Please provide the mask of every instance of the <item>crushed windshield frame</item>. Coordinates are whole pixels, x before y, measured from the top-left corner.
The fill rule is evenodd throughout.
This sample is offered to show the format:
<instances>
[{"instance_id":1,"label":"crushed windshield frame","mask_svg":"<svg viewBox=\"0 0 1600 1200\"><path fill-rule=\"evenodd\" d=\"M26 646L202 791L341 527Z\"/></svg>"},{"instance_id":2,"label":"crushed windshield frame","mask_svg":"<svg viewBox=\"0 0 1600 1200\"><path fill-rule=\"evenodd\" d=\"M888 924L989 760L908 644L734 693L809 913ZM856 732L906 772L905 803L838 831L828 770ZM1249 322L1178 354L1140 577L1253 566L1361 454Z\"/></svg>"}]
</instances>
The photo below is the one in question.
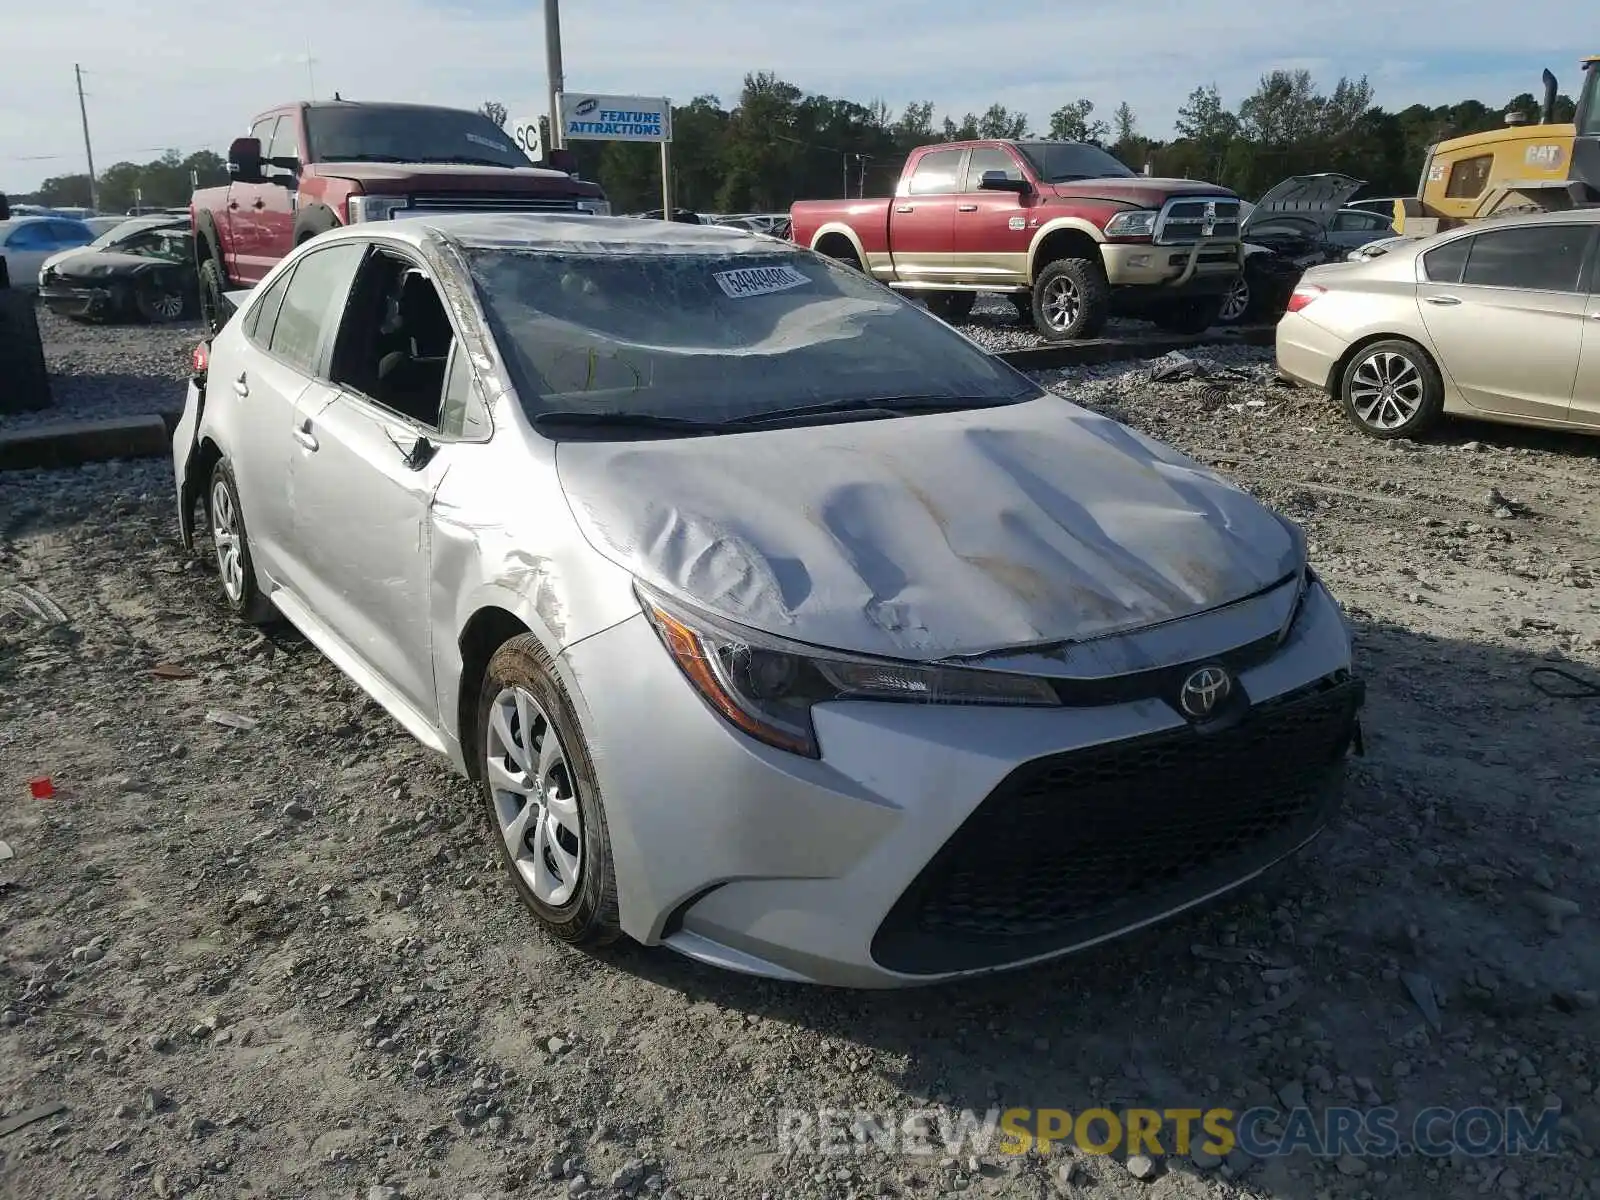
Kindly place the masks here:
<instances>
[{"instance_id":1,"label":"crushed windshield frame","mask_svg":"<svg viewBox=\"0 0 1600 1200\"><path fill-rule=\"evenodd\" d=\"M468 245L462 250L479 302L525 414L532 420L547 412L601 411L750 426L775 412L803 420L837 405L839 419L887 400L908 412L957 407L977 408L1029 401L1044 394L1038 384L934 317L866 276L801 250L670 251L624 247ZM689 279L674 302L628 311L598 306L587 321L570 308L540 307L540 298L560 299L559 289L579 286L595 297L622 290L629 272L702 271L705 283ZM711 282L718 273L750 268L790 267L827 290L808 295L798 286L741 296ZM569 367L573 355L607 368L620 382L598 381L565 391L543 386L551 371ZM525 262L548 275L529 284L509 270L510 262ZM729 305L762 304L743 325L729 317ZM655 315L662 312L683 316L681 341ZM792 342L759 350L784 322ZM577 285L556 275L566 263L576 267ZM817 311L817 306L842 302L836 312Z\"/></svg>"},{"instance_id":2,"label":"crushed windshield frame","mask_svg":"<svg viewBox=\"0 0 1600 1200\"><path fill-rule=\"evenodd\" d=\"M1025 158L1041 183L1058 183L1090 178L1136 178L1138 174L1107 151L1087 143L1034 141L1015 143L1016 148ZM1064 173L1048 171L1041 151L1047 151L1060 149L1076 155L1086 155L1094 164L1103 161L1106 166L1114 166L1117 170L1099 170L1089 173L1075 171Z\"/></svg>"},{"instance_id":3,"label":"crushed windshield frame","mask_svg":"<svg viewBox=\"0 0 1600 1200\"><path fill-rule=\"evenodd\" d=\"M509 167L531 167L531 161L515 145L505 131L481 113L444 107L372 104L348 105L309 105L305 111L306 162L362 161L436 163L469 163ZM324 148L330 136L329 123L350 121L352 129L357 129L361 120L392 122L393 126L410 125L418 140L405 143L409 148L431 134L432 122L446 116L457 120L464 145L454 157L409 152L397 155L381 151L356 149L365 135L340 133L334 154ZM475 141L469 136L475 133L484 141ZM503 156L495 154L496 147L503 148ZM397 139L390 144L399 145L405 139Z\"/></svg>"}]
</instances>

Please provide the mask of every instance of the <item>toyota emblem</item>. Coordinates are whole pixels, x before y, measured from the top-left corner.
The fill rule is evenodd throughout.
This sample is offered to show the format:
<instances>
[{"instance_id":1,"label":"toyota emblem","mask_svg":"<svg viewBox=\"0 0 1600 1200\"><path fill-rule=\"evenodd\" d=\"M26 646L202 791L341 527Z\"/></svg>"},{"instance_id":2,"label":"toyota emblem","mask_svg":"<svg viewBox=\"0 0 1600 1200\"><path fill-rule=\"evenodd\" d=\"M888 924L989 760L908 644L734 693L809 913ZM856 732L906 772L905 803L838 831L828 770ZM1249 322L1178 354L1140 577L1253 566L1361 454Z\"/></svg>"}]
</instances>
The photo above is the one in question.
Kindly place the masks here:
<instances>
[{"instance_id":1,"label":"toyota emblem","mask_svg":"<svg viewBox=\"0 0 1600 1200\"><path fill-rule=\"evenodd\" d=\"M1232 680L1228 672L1220 666L1208 666L1197 669L1186 678L1179 693L1179 706L1185 715L1196 720L1203 720L1213 716L1229 697L1232 691Z\"/></svg>"}]
</instances>

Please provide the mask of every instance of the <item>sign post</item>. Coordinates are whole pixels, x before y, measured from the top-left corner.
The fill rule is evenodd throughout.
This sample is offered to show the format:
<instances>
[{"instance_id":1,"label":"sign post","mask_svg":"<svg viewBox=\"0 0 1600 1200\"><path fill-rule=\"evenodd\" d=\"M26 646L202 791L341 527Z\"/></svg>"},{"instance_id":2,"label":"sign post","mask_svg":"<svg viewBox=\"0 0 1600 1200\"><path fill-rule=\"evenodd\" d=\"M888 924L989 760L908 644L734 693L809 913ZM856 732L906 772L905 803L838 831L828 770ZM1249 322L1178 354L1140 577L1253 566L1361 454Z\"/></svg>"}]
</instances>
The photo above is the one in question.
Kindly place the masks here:
<instances>
[{"instance_id":1,"label":"sign post","mask_svg":"<svg viewBox=\"0 0 1600 1200\"><path fill-rule=\"evenodd\" d=\"M657 142L660 148L662 179L663 220L672 220L672 198L670 144L671 140L671 101L664 97L651 97L572 94L563 93L559 98L560 130L552 139L560 146L578 140Z\"/></svg>"}]
</instances>

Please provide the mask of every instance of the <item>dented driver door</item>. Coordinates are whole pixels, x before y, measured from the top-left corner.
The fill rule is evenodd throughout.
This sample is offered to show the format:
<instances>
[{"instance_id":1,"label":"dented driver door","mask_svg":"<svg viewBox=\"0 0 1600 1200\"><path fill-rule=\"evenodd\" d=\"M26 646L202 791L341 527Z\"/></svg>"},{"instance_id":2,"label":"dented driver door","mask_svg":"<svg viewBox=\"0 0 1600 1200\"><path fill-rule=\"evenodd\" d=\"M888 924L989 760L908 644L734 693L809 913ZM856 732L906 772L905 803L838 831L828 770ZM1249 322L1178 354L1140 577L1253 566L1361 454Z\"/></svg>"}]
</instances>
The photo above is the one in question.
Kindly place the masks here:
<instances>
[{"instance_id":1,"label":"dented driver door","mask_svg":"<svg viewBox=\"0 0 1600 1200\"><path fill-rule=\"evenodd\" d=\"M296 540L301 547L304 568L298 584L313 615L411 708L431 723L436 714L428 613L429 550L427 513L447 465L450 449L427 436L432 432L346 389L330 387L320 392L322 399L296 409L290 470Z\"/></svg>"}]
</instances>

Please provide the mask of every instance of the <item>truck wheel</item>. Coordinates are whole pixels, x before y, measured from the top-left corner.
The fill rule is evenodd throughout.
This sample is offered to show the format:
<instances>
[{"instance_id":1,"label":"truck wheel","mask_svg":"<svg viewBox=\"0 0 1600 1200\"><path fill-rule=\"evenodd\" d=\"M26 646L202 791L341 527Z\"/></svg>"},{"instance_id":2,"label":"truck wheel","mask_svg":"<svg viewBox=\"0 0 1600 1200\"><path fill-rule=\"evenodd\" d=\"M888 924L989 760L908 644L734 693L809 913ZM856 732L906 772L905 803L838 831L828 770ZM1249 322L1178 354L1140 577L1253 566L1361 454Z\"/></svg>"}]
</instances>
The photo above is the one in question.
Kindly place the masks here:
<instances>
[{"instance_id":1,"label":"truck wheel","mask_svg":"<svg viewBox=\"0 0 1600 1200\"><path fill-rule=\"evenodd\" d=\"M1224 307L1226 296L1200 296L1174 301L1149 311L1149 319L1162 330L1179 335L1195 335L1203 333L1217 323Z\"/></svg>"},{"instance_id":2,"label":"truck wheel","mask_svg":"<svg viewBox=\"0 0 1600 1200\"><path fill-rule=\"evenodd\" d=\"M974 306L976 295L971 292L933 292L928 295L926 302L929 311L948 323L956 323L962 321L969 316Z\"/></svg>"},{"instance_id":3,"label":"truck wheel","mask_svg":"<svg viewBox=\"0 0 1600 1200\"><path fill-rule=\"evenodd\" d=\"M232 309L224 294L226 286L217 259L207 258L200 265L198 272L198 286L200 311L203 323L212 334L218 332L232 314Z\"/></svg>"},{"instance_id":4,"label":"truck wheel","mask_svg":"<svg viewBox=\"0 0 1600 1200\"><path fill-rule=\"evenodd\" d=\"M1099 333L1110 315L1111 303L1110 288L1100 264L1090 259L1064 258L1047 264L1037 275L1032 292L1031 311L1035 327L1041 336L1050 341L1067 341L1092 337Z\"/></svg>"}]
</instances>

